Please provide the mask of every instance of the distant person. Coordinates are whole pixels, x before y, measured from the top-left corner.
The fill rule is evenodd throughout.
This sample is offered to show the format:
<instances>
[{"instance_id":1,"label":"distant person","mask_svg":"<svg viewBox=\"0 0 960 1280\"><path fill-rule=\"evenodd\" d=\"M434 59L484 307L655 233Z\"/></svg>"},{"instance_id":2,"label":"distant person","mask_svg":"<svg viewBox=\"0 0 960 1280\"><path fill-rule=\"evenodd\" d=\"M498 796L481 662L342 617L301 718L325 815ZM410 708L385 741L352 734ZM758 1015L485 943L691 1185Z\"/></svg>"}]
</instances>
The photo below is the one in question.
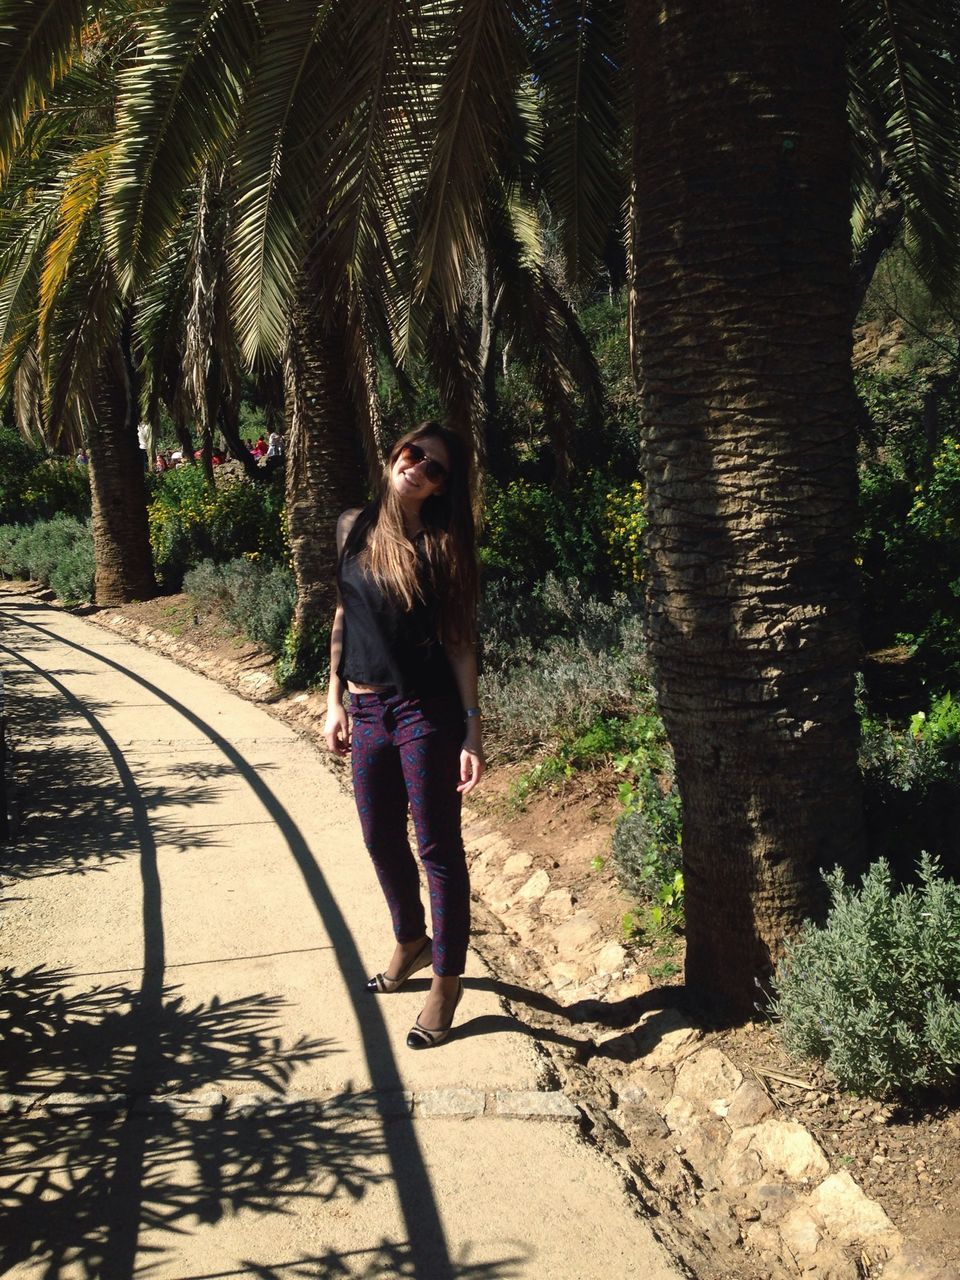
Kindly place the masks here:
<instances>
[{"instance_id":1,"label":"distant person","mask_svg":"<svg viewBox=\"0 0 960 1280\"><path fill-rule=\"evenodd\" d=\"M162 451L159 451L156 456L155 463L155 469L157 473L162 473L168 470L170 465L167 459Z\"/></svg>"},{"instance_id":2,"label":"distant person","mask_svg":"<svg viewBox=\"0 0 960 1280\"><path fill-rule=\"evenodd\" d=\"M262 458L266 456L268 447L267 442L262 433L257 440L252 451L254 457L258 459Z\"/></svg>"},{"instance_id":3,"label":"distant person","mask_svg":"<svg viewBox=\"0 0 960 1280\"><path fill-rule=\"evenodd\" d=\"M89 465L89 456L85 448L81 447L78 452L75 460L78 465Z\"/></svg>"},{"instance_id":4,"label":"distant person","mask_svg":"<svg viewBox=\"0 0 960 1280\"><path fill-rule=\"evenodd\" d=\"M144 471L149 471L150 467L150 429L148 423L140 422L138 426L138 439L142 462Z\"/></svg>"},{"instance_id":5,"label":"distant person","mask_svg":"<svg viewBox=\"0 0 960 1280\"><path fill-rule=\"evenodd\" d=\"M274 431L269 434L266 458L282 458L283 454L283 436L279 433Z\"/></svg>"}]
</instances>

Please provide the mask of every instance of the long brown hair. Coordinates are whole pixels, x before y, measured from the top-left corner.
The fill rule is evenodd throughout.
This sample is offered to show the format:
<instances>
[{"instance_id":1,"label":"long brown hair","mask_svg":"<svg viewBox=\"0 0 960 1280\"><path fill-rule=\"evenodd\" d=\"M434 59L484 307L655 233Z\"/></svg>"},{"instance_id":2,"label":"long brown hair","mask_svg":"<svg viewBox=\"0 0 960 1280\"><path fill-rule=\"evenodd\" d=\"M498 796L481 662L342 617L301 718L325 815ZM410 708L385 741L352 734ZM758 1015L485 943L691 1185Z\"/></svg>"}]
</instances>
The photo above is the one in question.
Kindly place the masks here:
<instances>
[{"instance_id":1,"label":"long brown hair","mask_svg":"<svg viewBox=\"0 0 960 1280\"><path fill-rule=\"evenodd\" d=\"M445 445L450 465L442 489L425 499L420 514L424 529L423 539L429 586L439 601L443 639L455 644L474 640L478 582L475 546L473 451L460 433L436 421L425 421L395 441L384 464L378 498L358 519L347 541L347 549L358 553L363 566L383 593L406 611L425 598L423 578L418 571L418 554L405 531L402 507L391 480L393 467L404 445L435 437Z\"/></svg>"}]
</instances>

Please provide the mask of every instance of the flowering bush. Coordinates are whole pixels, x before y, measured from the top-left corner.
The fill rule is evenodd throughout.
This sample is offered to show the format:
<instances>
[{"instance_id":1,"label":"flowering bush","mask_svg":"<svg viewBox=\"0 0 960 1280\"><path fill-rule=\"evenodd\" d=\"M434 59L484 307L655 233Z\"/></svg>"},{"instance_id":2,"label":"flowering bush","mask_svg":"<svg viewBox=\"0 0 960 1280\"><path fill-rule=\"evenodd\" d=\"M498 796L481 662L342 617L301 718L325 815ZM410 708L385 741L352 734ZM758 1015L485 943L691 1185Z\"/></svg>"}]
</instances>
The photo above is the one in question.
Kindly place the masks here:
<instances>
[{"instance_id":1,"label":"flowering bush","mask_svg":"<svg viewBox=\"0 0 960 1280\"><path fill-rule=\"evenodd\" d=\"M642 582L644 575L643 541L646 524L643 490L640 481L634 481L628 486L607 492L601 528L603 539L611 566L620 584L624 586L636 586Z\"/></svg>"},{"instance_id":2,"label":"flowering bush","mask_svg":"<svg viewBox=\"0 0 960 1280\"><path fill-rule=\"evenodd\" d=\"M206 559L221 562L254 552L268 560L281 560L284 554L281 521L283 495L281 479L255 484L240 476L217 477L214 487L208 486L201 467L189 465L165 473L154 480L152 498L148 510L151 544L158 573L166 586L179 587L186 569Z\"/></svg>"}]
</instances>

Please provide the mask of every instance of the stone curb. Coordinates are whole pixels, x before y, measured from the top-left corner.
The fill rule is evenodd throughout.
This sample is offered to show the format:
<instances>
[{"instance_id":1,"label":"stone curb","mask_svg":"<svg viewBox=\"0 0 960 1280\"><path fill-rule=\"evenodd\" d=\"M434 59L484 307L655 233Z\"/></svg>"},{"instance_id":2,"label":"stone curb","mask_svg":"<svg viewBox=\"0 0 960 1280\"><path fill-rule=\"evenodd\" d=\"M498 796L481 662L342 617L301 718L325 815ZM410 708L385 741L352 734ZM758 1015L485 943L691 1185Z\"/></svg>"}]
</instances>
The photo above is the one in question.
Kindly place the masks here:
<instances>
[{"instance_id":1,"label":"stone curb","mask_svg":"<svg viewBox=\"0 0 960 1280\"><path fill-rule=\"evenodd\" d=\"M492 1094L464 1088L447 1088L415 1092L407 1090L378 1093L353 1093L314 1098L291 1095L270 1096L251 1093L229 1096L214 1088L187 1095L129 1095L119 1094L84 1095L71 1093L0 1095L1 1115L60 1119L92 1114L174 1115L181 1118L211 1120L220 1117L237 1118L312 1115L328 1121L364 1118L470 1119L478 1117L580 1121L581 1111L559 1091L498 1091Z\"/></svg>"}]
</instances>

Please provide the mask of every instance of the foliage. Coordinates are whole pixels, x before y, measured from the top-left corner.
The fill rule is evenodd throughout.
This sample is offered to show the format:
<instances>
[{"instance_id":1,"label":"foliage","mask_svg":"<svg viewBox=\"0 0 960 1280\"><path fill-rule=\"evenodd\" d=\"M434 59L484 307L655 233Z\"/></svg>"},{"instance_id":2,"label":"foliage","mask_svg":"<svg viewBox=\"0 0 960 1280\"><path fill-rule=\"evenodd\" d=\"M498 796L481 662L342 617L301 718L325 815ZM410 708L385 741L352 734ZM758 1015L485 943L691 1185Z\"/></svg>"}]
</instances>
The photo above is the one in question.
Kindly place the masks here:
<instances>
[{"instance_id":1,"label":"foliage","mask_svg":"<svg viewBox=\"0 0 960 1280\"><path fill-rule=\"evenodd\" d=\"M618 630L617 642L609 647L587 631L574 638L555 637L544 642L530 658L481 675L481 699L491 721L492 732L504 754L516 758L534 749L556 746L578 733L583 733L600 718L630 715L637 705L638 694L649 678L649 667L642 644L639 618L628 618Z\"/></svg>"},{"instance_id":2,"label":"foliage","mask_svg":"<svg viewBox=\"0 0 960 1280\"><path fill-rule=\"evenodd\" d=\"M858 561L861 567L865 641L873 649L904 641L917 653L918 665L931 680L942 686L960 679L960 440L954 427L960 419L960 395L955 380L941 379L930 367L894 373L861 375L858 387L870 413L875 437L871 454L864 459L860 471L861 530L858 536Z\"/></svg>"},{"instance_id":3,"label":"foliage","mask_svg":"<svg viewBox=\"0 0 960 1280\"><path fill-rule=\"evenodd\" d=\"M789 943L776 976L771 1007L787 1050L795 1055L823 1060L842 1088L876 1096L911 1095L952 1085L960 1062L960 886L940 877L937 861L924 854L919 865L919 885L896 892L890 868L883 860L872 864L859 888L846 886L839 870L826 875L832 906L823 928L808 923L798 938Z\"/></svg>"},{"instance_id":4,"label":"foliage","mask_svg":"<svg viewBox=\"0 0 960 1280\"><path fill-rule=\"evenodd\" d=\"M72 460L57 457L45 458L40 450L22 439L18 431L4 426L0 430L0 452L3 458L3 466L0 470L0 524L25 523L48 519L58 514L67 514L83 520L90 515L90 494L88 469Z\"/></svg>"},{"instance_id":5,"label":"foliage","mask_svg":"<svg viewBox=\"0 0 960 1280\"><path fill-rule=\"evenodd\" d=\"M614 762L615 767L624 777L619 793L624 810L615 827L612 845L612 856L621 885L640 900L648 903L648 922L655 929L681 929L683 920L683 883L681 844L681 802L674 775L672 755L661 720L652 707L631 721L628 727L629 749Z\"/></svg>"},{"instance_id":6,"label":"foliage","mask_svg":"<svg viewBox=\"0 0 960 1280\"><path fill-rule=\"evenodd\" d=\"M949 692L933 699L928 710L915 713L905 725L864 715L861 721L860 764L863 781L869 845L875 855L890 859L897 874L905 877L923 848L936 847L942 850L949 867L960 852L960 705Z\"/></svg>"},{"instance_id":7,"label":"foliage","mask_svg":"<svg viewBox=\"0 0 960 1280\"><path fill-rule=\"evenodd\" d=\"M39 521L27 526L0 526L0 572L9 577L30 579L52 588L65 604L74 604L92 599L94 578L94 562L92 534L88 523L64 514L47 521Z\"/></svg>"},{"instance_id":8,"label":"foliage","mask_svg":"<svg viewBox=\"0 0 960 1280\"><path fill-rule=\"evenodd\" d=\"M295 604L296 590L292 572L284 565L266 562L247 556L218 565L211 561L204 561L184 575L184 590L203 606L218 605L228 620L254 642L277 656L281 652Z\"/></svg>"},{"instance_id":9,"label":"foliage","mask_svg":"<svg viewBox=\"0 0 960 1280\"><path fill-rule=\"evenodd\" d=\"M240 476L221 477L215 471L216 483L209 487L200 466L189 465L174 469L154 478L152 495L148 512L151 543L157 570L165 586L178 588L186 570L206 559L219 563L247 554L279 562L284 558L281 519L283 499L282 479L278 478L266 484L254 484Z\"/></svg>"},{"instance_id":10,"label":"foliage","mask_svg":"<svg viewBox=\"0 0 960 1280\"><path fill-rule=\"evenodd\" d=\"M531 588L550 574L562 579L578 578L595 594L634 588L642 580L641 543L645 523L640 483L615 483L598 471L589 472L567 493L558 493L544 485L517 478L501 485L489 478L485 490L484 523L480 560L491 580L506 579L519 588Z\"/></svg>"},{"instance_id":11,"label":"foliage","mask_svg":"<svg viewBox=\"0 0 960 1280\"><path fill-rule=\"evenodd\" d=\"M324 627L313 633L303 635L292 620L284 636L275 674L279 684L285 689L320 687L328 682L330 667L329 656L330 644L330 627Z\"/></svg>"}]
</instances>

